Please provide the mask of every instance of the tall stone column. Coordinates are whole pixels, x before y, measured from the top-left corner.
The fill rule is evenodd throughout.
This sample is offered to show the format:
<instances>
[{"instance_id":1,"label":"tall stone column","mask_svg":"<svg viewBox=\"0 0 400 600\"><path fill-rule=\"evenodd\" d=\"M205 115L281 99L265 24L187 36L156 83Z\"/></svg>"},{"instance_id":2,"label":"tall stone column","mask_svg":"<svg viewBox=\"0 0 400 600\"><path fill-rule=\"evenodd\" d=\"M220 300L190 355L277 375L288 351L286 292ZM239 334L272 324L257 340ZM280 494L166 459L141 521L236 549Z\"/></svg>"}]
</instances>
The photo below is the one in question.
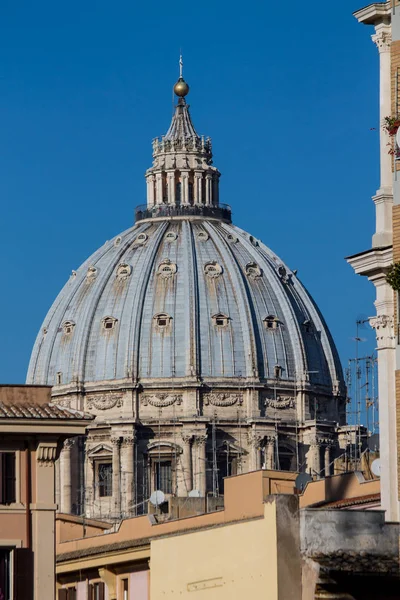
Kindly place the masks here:
<instances>
[{"instance_id":1,"label":"tall stone column","mask_svg":"<svg viewBox=\"0 0 400 600\"><path fill-rule=\"evenodd\" d=\"M162 204L163 202L163 188L162 173L157 173L156 176L156 204Z\"/></svg>"},{"instance_id":2,"label":"tall stone column","mask_svg":"<svg viewBox=\"0 0 400 600\"><path fill-rule=\"evenodd\" d=\"M147 178L147 204L148 208L152 208L155 203L155 179L154 175L149 175Z\"/></svg>"},{"instance_id":3,"label":"tall stone column","mask_svg":"<svg viewBox=\"0 0 400 600\"><path fill-rule=\"evenodd\" d=\"M201 496L204 497L206 492L206 470L207 466L206 459L206 446L207 434L194 435L194 444L196 449L195 470L194 475L195 485L196 485L195 489L199 490Z\"/></svg>"},{"instance_id":4,"label":"tall stone column","mask_svg":"<svg viewBox=\"0 0 400 600\"><path fill-rule=\"evenodd\" d=\"M324 467L325 477L331 476L330 475L330 466L331 460L330 445L328 442L325 446L324 453Z\"/></svg>"},{"instance_id":5,"label":"tall stone column","mask_svg":"<svg viewBox=\"0 0 400 600\"><path fill-rule=\"evenodd\" d=\"M307 463L308 470L311 470L311 475L316 476L320 479L321 464L320 447L320 443L318 439L314 439L310 441L310 446L308 454Z\"/></svg>"},{"instance_id":6,"label":"tall stone column","mask_svg":"<svg viewBox=\"0 0 400 600\"><path fill-rule=\"evenodd\" d=\"M111 440L113 452L112 455L112 488L114 511L115 516L118 516L121 512L121 496L122 492L121 487L121 441L120 437L112 437Z\"/></svg>"},{"instance_id":7,"label":"tall stone column","mask_svg":"<svg viewBox=\"0 0 400 600\"><path fill-rule=\"evenodd\" d=\"M261 448L260 448L263 437L261 434L254 430L250 430L248 433L248 441L250 452L250 460L251 458L250 466L250 470L252 471L261 469Z\"/></svg>"},{"instance_id":8,"label":"tall stone column","mask_svg":"<svg viewBox=\"0 0 400 600\"><path fill-rule=\"evenodd\" d=\"M71 449L75 442L75 439L67 439L64 443L60 458L60 509L63 514L71 514L72 510L72 490L71 467Z\"/></svg>"},{"instance_id":9,"label":"tall stone column","mask_svg":"<svg viewBox=\"0 0 400 600\"><path fill-rule=\"evenodd\" d=\"M121 475L121 487L122 487L120 495L121 499L121 509L124 514L130 516L136 513L136 510L134 506L135 502L134 477L134 466L135 432L131 435L124 435L121 440L120 453Z\"/></svg>"},{"instance_id":10,"label":"tall stone column","mask_svg":"<svg viewBox=\"0 0 400 600\"><path fill-rule=\"evenodd\" d=\"M378 367L378 386L380 430L381 490L381 501L382 507L386 512L386 521L399 521L399 508L397 487L398 483L397 464L397 452L396 413L395 376L395 341L394 320L392 316L380 315L370 319L370 324L375 330L377 341Z\"/></svg>"},{"instance_id":11,"label":"tall stone column","mask_svg":"<svg viewBox=\"0 0 400 600\"><path fill-rule=\"evenodd\" d=\"M219 176L214 174L213 179L213 184L212 202L214 206L218 205L219 201Z\"/></svg>"},{"instance_id":12,"label":"tall stone column","mask_svg":"<svg viewBox=\"0 0 400 600\"><path fill-rule=\"evenodd\" d=\"M185 205L189 204L189 172L182 171L181 174L181 203Z\"/></svg>"},{"instance_id":13,"label":"tall stone column","mask_svg":"<svg viewBox=\"0 0 400 600\"><path fill-rule=\"evenodd\" d=\"M275 449L276 441L275 436L267 436L265 443L265 464L267 470L275 470Z\"/></svg>"},{"instance_id":14,"label":"tall stone column","mask_svg":"<svg viewBox=\"0 0 400 600\"><path fill-rule=\"evenodd\" d=\"M210 206L212 202L212 175L208 173L206 175L206 194L205 205Z\"/></svg>"},{"instance_id":15,"label":"tall stone column","mask_svg":"<svg viewBox=\"0 0 400 600\"><path fill-rule=\"evenodd\" d=\"M390 51L392 39L391 34L391 25L380 22L375 27L376 32L371 38L378 48L380 63L380 175L380 188L377 193L373 198L376 208L376 231L373 237L373 247L380 247L392 244L392 208L393 204L392 163L392 157L388 152L388 147L391 143L388 133L384 127L384 119L392 114L391 99L391 55Z\"/></svg>"},{"instance_id":16,"label":"tall stone column","mask_svg":"<svg viewBox=\"0 0 400 600\"><path fill-rule=\"evenodd\" d=\"M202 204L202 173L200 172L195 172L194 177L194 204Z\"/></svg>"},{"instance_id":17,"label":"tall stone column","mask_svg":"<svg viewBox=\"0 0 400 600\"><path fill-rule=\"evenodd\" d=\"M183 433L182 436L183 445L182 464L183 495L187 495L193 489L192 482L192 467L191 446L192 436L191 434Z\"/></svg>"},{"instance_id":18,"label":"tall stone column","mask_svg":"<svg viewBox=\"0 0 400 600\"><path fill-rule=\"evenodd\" d=\"M175 203L175 173L173 172L168 172L167 174L168 188L168 204L170 205L174 205Z\"/></svg>"}]
</instances>

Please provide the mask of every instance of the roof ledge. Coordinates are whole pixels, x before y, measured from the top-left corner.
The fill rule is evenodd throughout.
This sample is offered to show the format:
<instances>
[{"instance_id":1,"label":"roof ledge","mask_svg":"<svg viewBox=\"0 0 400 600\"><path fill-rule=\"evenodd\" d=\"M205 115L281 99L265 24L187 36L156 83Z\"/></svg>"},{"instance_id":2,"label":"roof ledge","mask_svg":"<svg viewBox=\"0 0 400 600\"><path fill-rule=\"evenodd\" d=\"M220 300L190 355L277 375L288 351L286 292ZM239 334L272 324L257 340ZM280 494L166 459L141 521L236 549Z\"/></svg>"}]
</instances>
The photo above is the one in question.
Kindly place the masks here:
<instances>
[{"instance_id":1,"label":"roof ledge","mask_svg":"<svg viewBox=\"0 0 400 600\"><path fill-rule=\"evenodd\" d=\"M385 22L389 23L391 19L391 4L390 0L385 2L379 2L373 3L369 5L354 12L353 15L359 22L368 25L373 25L377 24L381 22Z\"/></svg>"}]
</instances>

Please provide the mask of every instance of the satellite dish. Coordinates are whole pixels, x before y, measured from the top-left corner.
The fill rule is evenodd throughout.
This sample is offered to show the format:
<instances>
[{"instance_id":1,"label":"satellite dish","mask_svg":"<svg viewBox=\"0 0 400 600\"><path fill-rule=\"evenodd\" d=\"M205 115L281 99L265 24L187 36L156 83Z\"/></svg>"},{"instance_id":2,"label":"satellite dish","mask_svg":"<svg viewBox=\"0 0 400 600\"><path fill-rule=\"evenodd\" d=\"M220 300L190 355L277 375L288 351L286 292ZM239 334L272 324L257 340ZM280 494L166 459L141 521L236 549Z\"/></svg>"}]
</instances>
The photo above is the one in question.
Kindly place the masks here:
<instances>
[{"instance_id":1,"label":"satellite dish","mask_svg":"<svg viewBox=\"0 0 400 600\"><path fill-rule=\"evenodd\" d=\"M303 491L306 486L308 482L312 481L312 476L306 473L300 473L297 477L295 481L295 487L298 491L303 492Z\"/></svg>"},{"instance_id":2,"label":"satellite dish","mask_svg":"<svg viewBox=\"0 0 400 600\"><path fill-rule=\"evenodd\" d=\"M189 492L188 496L194 498L200 498L201 496L201 492L198 490L194 489Z\"/></svg>"},{"instance_id":3,"label":"satellite dish","mask_svg":"<svg viewBox=\"0 0 400 600\"><path fill-rule=\"evenodd\" d=\"M150 503L154 506L158 506L164 503L165 501L165 495L162 491L158 490L157 490L153 492L152 493L150 497Z\"/></svg>"},{"instance_id":4,"label":"satellite dish","mask_svg":"<svg viewBox=\"0 0 400 600\"><path fill-rule=\"evenodd\" d=\"M371 470L374 475L378 477L380 477L381 473L381 462L379 458L373 461L371 465Z\"/></svg>"}]
</instances>

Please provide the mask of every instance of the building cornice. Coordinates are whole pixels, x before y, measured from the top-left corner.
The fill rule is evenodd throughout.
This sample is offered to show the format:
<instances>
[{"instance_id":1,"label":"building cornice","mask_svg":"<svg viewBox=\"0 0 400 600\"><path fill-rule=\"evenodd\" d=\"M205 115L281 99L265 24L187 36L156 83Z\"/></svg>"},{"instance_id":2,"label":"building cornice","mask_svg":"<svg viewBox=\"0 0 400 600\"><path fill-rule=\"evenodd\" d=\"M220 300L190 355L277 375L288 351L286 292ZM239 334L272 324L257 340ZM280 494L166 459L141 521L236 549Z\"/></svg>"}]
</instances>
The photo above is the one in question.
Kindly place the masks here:
<instances>
[{"instance_id":1,"label":"building cornice","mask_svg":"<svg viewBox=\"0 0 400 600\"><path fill-rule=\"evenodd\" d=\"M381 22L389 23L391 20L391 1L379 3L373 3L359 10L354 12L353 15L359 22L368 25L375 25Z\"/></svg>"},{"instance_id":2,"label":"building cornice","mask_svg":"<svg viewBox=\"0 0 400 600\"><path fill-rule=\"evenodd\" d=\"M393 250L392 246L385 246L387 247L375 248L344 258L354 268L355 273L363 276L372 277L375 275L385 274L392 263L393 259Z\"/></svg>"}]
</instances>

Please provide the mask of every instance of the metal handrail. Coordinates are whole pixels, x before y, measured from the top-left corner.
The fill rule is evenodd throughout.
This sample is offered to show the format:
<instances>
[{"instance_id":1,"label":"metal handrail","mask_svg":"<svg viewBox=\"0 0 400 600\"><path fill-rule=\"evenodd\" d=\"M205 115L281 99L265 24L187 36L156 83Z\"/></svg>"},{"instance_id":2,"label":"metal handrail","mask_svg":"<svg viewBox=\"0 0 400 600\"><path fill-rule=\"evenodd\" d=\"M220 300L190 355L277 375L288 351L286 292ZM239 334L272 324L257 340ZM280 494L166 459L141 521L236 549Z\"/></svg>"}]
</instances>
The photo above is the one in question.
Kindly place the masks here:
<instances>
[{"instance_id":1,"label":"metal handrail","mask_svg":"<svg viewBox=\"0 0 400 600\"><path fill-rule=\"evenodd\" d=\"M218 206L198 205L168 205L163 204L159 205L155 205L150 208L146 205L140 205L135 208L135 222L152 218L172 217L195 216L199 216L207 218L214 218L223 220L229 222L232 220L232 214L231 207L226 204L219 204Z\"/></svg>"}]
</instances>

